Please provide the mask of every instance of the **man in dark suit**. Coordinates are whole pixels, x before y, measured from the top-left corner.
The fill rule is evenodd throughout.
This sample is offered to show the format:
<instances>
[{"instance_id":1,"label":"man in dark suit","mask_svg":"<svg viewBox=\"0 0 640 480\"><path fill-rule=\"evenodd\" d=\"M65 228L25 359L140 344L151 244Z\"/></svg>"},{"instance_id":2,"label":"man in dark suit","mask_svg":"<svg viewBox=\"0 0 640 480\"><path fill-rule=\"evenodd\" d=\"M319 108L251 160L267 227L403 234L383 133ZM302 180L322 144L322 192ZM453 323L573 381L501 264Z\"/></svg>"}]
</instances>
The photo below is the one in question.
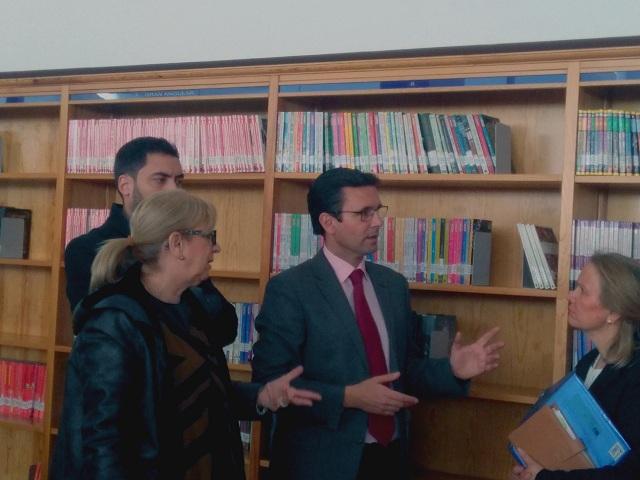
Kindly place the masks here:
<instances>
[{"instance_id":1,"label":"man in dark suit","mask_svg":"<svg viewBox=\"0 0 640 480\"><path fill-rule=\"evenodd\" d=\"M408 437L408 407L429 394L464 395L468 388L468 379L497 367L500 342L491 342L497 328L489 331L472 344L463 346L458 333L449 359L432 360L422 357L416 345L408 285L404 277L388 268L364 261L364 256L377 250L378 235L387 207L381 204L377 189L378 179L373 175L339 167L325 172L315 180L308 194L308 207L315 233L324 236L324 248L314 258L270 279L256 324L260 338L254 347L253 372L254 381L263 382L281 375L297 365L303 365L304 373L295 386L319 392L323 399L307 409L291 408L281 410L276 419L271 452L271 476L273 480L304 479L348 480L378 478L408 479L407 441Z\"/></svg>"},{"instance_id":2,"label":"man in dark suit","mask_svg":"<svg viewBox=\"0 0 640 480\"><path fill-rule=\"evenodd\" d=\"M67 280L66 292L72 310L89 292L91 266L99 248L106 240L126 237L130 234L129 221L131 214L140 201L153 193L164 190L180 188L184 178L183 172L176 147L165 139L156 137L138 137L124 144L117 152L114 163L114 177L116 188L122 199L122 204L112 203L110 214L104 224L72 240L65 249L65 269ZM237 333L237 317L234 310L214 286L211 280L207 279L198 286L196 292L200 293L202 301L206 303L211 312L218 312L215 316L221 345L232 343Z\"/></svg>"},{"instance_id":3,"label":"man in dark suit","mask_svg":"<svg viewBox=\"0 0 640 480\"><path fill-rule=\"evenodd\" d=\"M139 202L151 194L162 190L180 188L184 177L176 147L163 138L149 137L138 137L128 142L119 149L116 155L114 165L114 178L117 191L122 199L122 204L113 203L108 218L104 224L72 240L65 249L65 266L67 281L67 295L72 311L89 290L92 263L100 246L107 240L115 238L123 238L129 235L129 217Z\"/></svg>"}]
</instances>

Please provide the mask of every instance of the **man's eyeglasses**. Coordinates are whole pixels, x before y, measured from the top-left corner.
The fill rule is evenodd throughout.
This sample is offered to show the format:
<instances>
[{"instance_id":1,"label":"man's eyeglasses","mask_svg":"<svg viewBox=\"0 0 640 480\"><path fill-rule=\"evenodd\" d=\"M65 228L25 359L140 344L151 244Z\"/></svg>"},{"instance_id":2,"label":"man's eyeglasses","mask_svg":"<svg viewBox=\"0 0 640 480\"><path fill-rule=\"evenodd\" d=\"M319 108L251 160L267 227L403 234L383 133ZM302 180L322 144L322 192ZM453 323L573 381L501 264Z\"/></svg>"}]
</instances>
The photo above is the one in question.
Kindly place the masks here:
<instances>
[{"instance_id":1,"label":"man's eyeglasses","mask_svg":"<svg viewBox=\"0 0 640 480\"><path fill-rule=\"evenodd\" d=\"M187 235L198 236L209 240L213 246L217 245L216 230L214 229L207 231L200 230L194 229L187 229L180 232Z\"/></svg>"},{"instance_id":2,"label":"man's eyeglasses","mask_svg":"<svg viewBox=\"0 0 640 480\"><path fill-rule=\"evenodd\" d=\"M336 212L335 211L335 215L339 215L343 213L347 213L356 214L360 215L361 222L367 222L371 220L376 213L381 220L386 217L388 210L388 206L384 205L380 205L377 207L366 207L361 210L357 211L348 211L344 210Z\"/></svg>"}]
</instances>

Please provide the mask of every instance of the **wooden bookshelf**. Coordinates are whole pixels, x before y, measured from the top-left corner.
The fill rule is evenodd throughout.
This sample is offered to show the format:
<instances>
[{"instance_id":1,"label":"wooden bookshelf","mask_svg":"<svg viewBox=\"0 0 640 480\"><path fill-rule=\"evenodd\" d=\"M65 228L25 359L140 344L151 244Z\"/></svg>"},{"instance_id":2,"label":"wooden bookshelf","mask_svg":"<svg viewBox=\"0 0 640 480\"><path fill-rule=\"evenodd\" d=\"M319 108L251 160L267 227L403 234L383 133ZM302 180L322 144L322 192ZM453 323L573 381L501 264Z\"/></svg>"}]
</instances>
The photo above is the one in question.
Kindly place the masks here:
<instances>
[{"instance_id":1,"label":"wooden bookshelf","mask_svg":"<svg viewBox=\"0 0 640 480\"><path fill-rule=\"evenodd\" d=\"M18 419L0 417L0 429L3 428L16 431L35 432L42 433L44 428L42 423L34 423L27 421L18 420Z\"/></svg>"},{"instance_id":2,"label":"wooden bookshelf","mask_svg":"<svg viewBox=\"0 0 640 480\"><path fill-rule=\"evenodd\" d=\"M199 174L187 173L184 180L185 184L233 183L238 183L259 184L263 182L265 178L265 173L239 173L217 174ZM101 182L110 183L114 182L113 174L109 173L81 174L79 173L67 173L64 177L68 180L87 182Z\"/></svg>"},{"instance_id":3,"label":"wooden bookshelf","mask_svg":"<svg viewBox=\"0 0 640 480\"><path fill-rule=\"evenodd\" d=\"M561 186L561 175L511 174L497 174L488 176L482 175L460 174L386 174L378 174L382 186L402 186L435 187L495 189L538 189L559 190ZM314 173L297 173L279 172L275 174L275 179L282 180L310 183L319 175Z\"/></svg>"},{"instance_id":4,"label":"wooden bookshelf","mask_svg":"<svg viewBox=\"0 0 640 480\"><path fill-rule=\"evenodd\" d=\"M0 346L10 347L14 347L37 350L46 350L48 347L48 336L8 333L0 333Z\"/></svg>"},{"instance_id":5,"label":"wooden bookshelf","mask_svg":"<svg viewBox=\"0 0 640 480\"><path fill-rule=\"evenodd\" d=\"M465 285L433 284L419 283L413 282L408 287L413 291L425 291L449 293L505 296L543 298L557 298L557 290L543 290L531 288L503 287Z\"/></svg>"},{"instance_id":6,"label":"wooden bookshelf","mask_svg":"<svg viewBox=\"0 0 640 480\"><path fill-rule=\"evenodd\" d=\"M0 182L20 182L18 181L27 182L55 182L56 178L56 174L46 173L0 173Z\"/></svg>"},{"instance_id":7,"label":"wooden bookshelf","mask_svg":"<svg viewBox=\"0 0 640 480\"><path fill-rule=\"evenodd\" d=\"M505 448L505 438L540 392L567 371L569 332L566 319L572 224L573 218L640 221L639 177L575 176L577 116L579 109L620 109L640 111L640 81L635 73L640 71L640 47L314 63L9 79L0 80L0 98L10 98L10 103L0 103L0 131L8 140L9 148L0 173L0 204L33 210L30 255L26 260L0 259L0 354L8 358L44 360L48 367L45 420L35 428L0 420L0 454L5 456L13 444L22 445L5 470L8 479L25 479L30 463L48 464L58 426L66 362L72 345L71 317L64 293L65 277L63 261L65 210L70 207L107 208L117 199L111 174L72 174L66 172L66 144L69 120L243 113L261 115L266 121L265 172L229 174L187 174L184 187L216 205L221 253L215 258L210 275L231 302L260 302L270 275L274 213L306 213L305 191L317 174L276 172L277 113L288 111L394 111L448 113L487 113L512 127L512 175L381 174L380 195L394 217L467 217L492 219L494 228L490 286L410 285L414 310L455 314L467 340L496 324L505 343L500 368L474 382L469 399L431 399L420 404L413 413L412 462L418 479L498 479L507 477L512 462ZM522 252L515 224L519 222L551 226L559 238L558 290L548 291L522 288ZM259 424L254 424L252 449L247 459L247 479L258 480L268 463ZM234 377L248 381L251 367L230 365Z\"/></svg>"}]
</instances>

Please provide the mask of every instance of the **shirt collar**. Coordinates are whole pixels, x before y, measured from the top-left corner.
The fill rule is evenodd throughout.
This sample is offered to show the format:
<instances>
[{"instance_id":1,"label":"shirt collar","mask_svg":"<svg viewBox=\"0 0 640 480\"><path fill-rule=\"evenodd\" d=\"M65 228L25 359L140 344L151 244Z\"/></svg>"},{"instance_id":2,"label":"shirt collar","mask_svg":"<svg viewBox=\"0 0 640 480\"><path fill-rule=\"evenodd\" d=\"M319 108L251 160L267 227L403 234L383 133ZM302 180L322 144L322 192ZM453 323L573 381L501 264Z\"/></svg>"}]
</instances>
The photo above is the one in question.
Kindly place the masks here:
<instances>
[{"instance_id":1,"label":"shirt collar","mask_svg":"<svg viewBox=\"0 0 640 480\"><path fill-rule=\"evenodd\" d=\"M350 264L330 251L325 245L323 248L323 252L327 260L334 271L340 283L344 283L355 269L361 269L364 273L364 277L368 279L368 275L365 266L364 257L356 268L355 268Z\"/></svg>"}]
</instances>

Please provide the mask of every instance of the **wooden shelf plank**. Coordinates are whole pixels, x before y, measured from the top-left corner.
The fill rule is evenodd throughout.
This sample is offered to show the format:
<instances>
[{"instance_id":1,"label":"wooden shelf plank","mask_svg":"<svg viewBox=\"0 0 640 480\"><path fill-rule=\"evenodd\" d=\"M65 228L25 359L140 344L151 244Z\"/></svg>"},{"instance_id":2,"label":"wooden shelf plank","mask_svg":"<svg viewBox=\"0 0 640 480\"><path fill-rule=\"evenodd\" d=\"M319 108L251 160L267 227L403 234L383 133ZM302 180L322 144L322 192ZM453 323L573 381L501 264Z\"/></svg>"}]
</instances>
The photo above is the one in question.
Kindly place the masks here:
<instances>
[{"instance_id":1,"label":"wooden shelf plank","mask_svg":"<svg viewBox=\"0 0 640 480\"><path fill-rule=\"evenodd\" d=\"M58 108L60 107L60 103L56 101L50 102L43 102L21 103L0 103L0 109L28 109L48 107L53 107Z\"/></svg>"},{"instance_id":2,"label":"wooden shelf plank","mask_svg":"<svg viewBox=\"0 0 640 480\"><path fill-rule=\"evenodd\" d=\"M640 189L640 176L608 175L575 175L575 184L590 186L598 188L619 189Z\"/></svg>"},{"instance_id":3,"label":"wooden shelf plank","mask_svg":"<svg viewBox=\"0 0 640 480\"><path fill-rule=\"evenodd\" d=\"M52 263L50 260L20 259L0 258L0 265L15 266L31 267L42 268L47 268L51 267Z\"/></svg>"},{"instance_id":4,"label":"wooden shelf plank","mask_svg":"<svg viewBox=\"0 0 640 480\"><path fill-rule=\"evenodd\" d=\"M510 287L488 286L459 285L451 284L432 284L413 282L409 282L409 289L413 291L430 291L448 293L457 293L481 295L507 296L520 297L543 298L553 299L557 297L557 290L543 290L531 288ZM271 278L281 272L271 272L270 276Z\"/></svg>"},{"instance_id":5,"label":"wooden shelf plank","mask_svg":"<svg viewBox=\"0 0 640 480\"><path fill-rule=\"evenodd\" d=\"M438 284L429 284L412 282L408 285L412 291L432 291L448 293L462 293L484 295L509 296L543 298L557 298L557 290L542 290L530 288L505 287L487 286L460 285Z\"/></svg>"},{"instance_id":6,"label":"wooden shelf plank","mask_svg":"<svg viewBox=\"0 0 640 480\"><path fill-rule=\"evenodd\" d=\"M34 173L12 172L5 172L0 174L0 181L21 181L30 182L37 181L50 182L54 182L57 178L56 174L52 173L42 172Z\"/></svg>"},{"instance_id":7,"label":"wooden shelf plank","mask_svg":"<svg viewBox=\"0 0 640 480\"><path fill-rule=\"evenodd\" d=\"M44 432L43 422L34 423L24 420L16 419L5 417L0 417L0 427L23 431Z\"/></svg>"},{"instance_id":8,"label":"wooden shelf plank","mask_svg":"<svg viewBox=\"0 0 640 480\"><path fill-rule=\"evenodd\" d=\"M470 387L469 398L489 400L532 405L536 402L542 390L534 388L519 387L498 385L494 385L472 382Z\"/></svg>"},{"instance_id":9,"label":"wooden shelf plank","mask_svg":"<svg viewBox=\"0 0 640 480\"><path fill-rule=\"evenodd\" d=\"M42 350L47 350L48 342L48 338L44 336L26 335L7 333L0 333L0 346L16 347L29 349Z\"/></svg>"},{"instance_id":10,"label":"wooden shelf plank","mask_svg":"<svg viewBox=\"0 0 640 480\"><path fill-rule=\"evenodd\" d=\"M262 172L239 172L237 173L227 173L195 174L186 173L184 181L186 184L199 183L223 182L246 183L258 184L263 183L266 175ZM93 182L106 182L110 183L114 181L113 174L109 173L65 173L66 180Z\"/></svg>"},{"instance_id":11,"label":"wooden shelf plank","mask_svg":"<svg viewBox=\"0 0 640 480\"><path fill-rule=\"evenodd\" d=\"M533 174L497 174L493 175L471 174L377 174L383 186L423 186L459 188L506 189L535 189L560 190L561 182L561 175ZM290 173L280 172L275 174L275 179L302 182L311 182L320 174L314 173Z\"/></svg>"},{"instance_id":12,"label":"wooden shelf plank","mask_svg":"<svg viewBox=\"0 0 640 480\"><path fill-rule=\"evenodd\" d=\"M252 369L251 364L247 363L246 364L234 363L228 363L228 367L230 372L234 372L251 373Z\"/></svg>"},{"instance_id":13,"label":"wooden shelf plank","mask_svg":"<svg viewBox=\"0 0 640 480\"><path fill-rule=\"evenodd\" d=\"M249 183L254 183L258 184L264 182L266 175L264 172L239 172L237 173L223 173L217 174L213 173L209 174L185 174L185 183L189 184L193 183L208 182L226 182Z\"/></svg>"}]
</instances>

